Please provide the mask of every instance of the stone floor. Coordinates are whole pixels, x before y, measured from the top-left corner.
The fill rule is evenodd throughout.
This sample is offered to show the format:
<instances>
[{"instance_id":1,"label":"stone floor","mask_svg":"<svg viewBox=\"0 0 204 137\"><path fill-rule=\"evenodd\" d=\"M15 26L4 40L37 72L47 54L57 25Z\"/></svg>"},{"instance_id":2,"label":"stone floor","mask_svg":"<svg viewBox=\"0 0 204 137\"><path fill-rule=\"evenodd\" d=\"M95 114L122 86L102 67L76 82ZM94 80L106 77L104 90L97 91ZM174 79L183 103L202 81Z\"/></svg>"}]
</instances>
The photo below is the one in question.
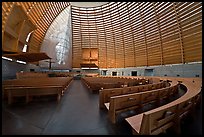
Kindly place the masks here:
<instances>
[{"instance_id":1,"label":"stone floor","mask_svg":"<svg viewBox=\"0 0 204 137\"><path fill-rule=\"evenodd\" d=\"M59 104L57 104L55 98L37 98L33 101L28 104L25 104L21 102L18 102L10 106L7 105L7 102L3 101L2 106L2 134L5 135L63 135L132 135L131 128L128 124L123 118L128 115L132 115L137 112L124 113L118 116L118 121L116 124L112 124L108 119L107 110L100 110L98 106L99 106L99 95L91 93L83 83L79 80L73 80L70 85L66 91ZM196 109L196 112L194 118L187 119L182 125L182 135L202 135L202 102L200 107ZM168 132L166 133L171 135L174 133ZM149 108L149 106L146 107Z\"/></svg>"}]
</instances>

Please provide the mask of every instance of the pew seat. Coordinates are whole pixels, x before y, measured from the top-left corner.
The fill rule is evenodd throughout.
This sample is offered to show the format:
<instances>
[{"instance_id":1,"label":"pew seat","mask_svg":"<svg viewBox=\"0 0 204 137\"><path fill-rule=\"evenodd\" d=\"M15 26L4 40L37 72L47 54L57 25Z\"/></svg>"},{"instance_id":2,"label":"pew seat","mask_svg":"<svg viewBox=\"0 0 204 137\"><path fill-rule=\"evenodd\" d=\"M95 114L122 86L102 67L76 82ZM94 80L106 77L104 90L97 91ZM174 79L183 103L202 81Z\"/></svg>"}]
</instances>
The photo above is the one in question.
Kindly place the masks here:
<instances>
[{"instance_id":1,"label":"pew seat","mask_svg":"<svg viewBox=\"0 0 204 137\"><path fill-rule=\"evenodd\" d=\"M25 96L26 98L26 103L30 102L33 95L34 96L40 96L53 95L57 95L57 101L59 102L61 98L61 92L63 88L63 86L41 86L37 87L7 87L4 89L7 93L8 91L8 103L9 105L13 103L13 98L16 97L20 97Z\"/></svg>"}]
</instances>

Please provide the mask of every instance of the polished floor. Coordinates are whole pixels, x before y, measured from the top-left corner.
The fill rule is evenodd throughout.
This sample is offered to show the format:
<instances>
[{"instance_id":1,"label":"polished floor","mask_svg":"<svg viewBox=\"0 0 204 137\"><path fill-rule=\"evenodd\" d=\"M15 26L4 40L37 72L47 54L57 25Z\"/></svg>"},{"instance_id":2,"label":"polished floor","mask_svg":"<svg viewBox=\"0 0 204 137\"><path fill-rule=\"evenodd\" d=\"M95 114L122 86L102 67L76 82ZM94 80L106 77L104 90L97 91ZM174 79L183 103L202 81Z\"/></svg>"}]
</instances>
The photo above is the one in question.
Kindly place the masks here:
<instances>
[{"instance_id":1,"label":"polished floor","mask_svg":"<svg viewBox=\"0 0 204 137\"><path fill-rule=\"evenodd\" d=\"M100 110L98 106L99 106L99 98L98 94L94 94L90 92L86 86L79 80L73 80L63 96L61 101L57 104L55 98L37 98L32 102L25 104L20 101L10 106L7 105L7 102L3 101L2 106L2 134L5 135L63 135L132 135L131 128L126 122L123 117L128 115L132 115L138 112L131 112L122 114L118 117L118 121L116 124L112 124L108 119L107 110ZM202 102L201 107L197 108L196 112L194 117L186 120L182 125L182 135L202 135ZM173 134L175 133L168 132L166 134Z\"/></svg>"}]
</instances>

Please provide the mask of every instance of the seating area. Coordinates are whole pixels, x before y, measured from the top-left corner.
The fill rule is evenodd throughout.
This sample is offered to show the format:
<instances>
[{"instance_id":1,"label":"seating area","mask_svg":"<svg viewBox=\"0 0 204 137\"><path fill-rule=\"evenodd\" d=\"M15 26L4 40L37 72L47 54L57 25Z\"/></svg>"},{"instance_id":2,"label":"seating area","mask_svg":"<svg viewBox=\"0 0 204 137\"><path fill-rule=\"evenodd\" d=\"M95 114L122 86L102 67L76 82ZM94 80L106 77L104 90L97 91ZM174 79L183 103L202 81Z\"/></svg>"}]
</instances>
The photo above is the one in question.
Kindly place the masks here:
<instances>
[{"instance_id":1,"label":"seating area","mask_svg":"<svg viewBox=\"0 0 204 137\"><path fill-rule=\"evenodd\" d=\"M16 75L16 79L32 78L43 78L48 77L48 73L34 72L17 72Z\"/></svg>"},{"instance_id":2,"label":"seating area","mask_svg":"<svg viewBox=\"0 0 204 137\"><path fill-rule=\"evenodd\" d=\"M137 114L128 115L127 117L119 116L129 125L125 125L127 129L131 129L133 135L157 135L163 133L170 129L177 134L181 134L181 123L186 117L190 117L195 111L196 106L198 106L201 102L201 88L202 80L198 78L197 79L179 78L158 77L160 82L156 83L141 85L126 87L106 89L102 89L98 95L100 99L98 101L100 105L98 106L98 110L102 112L106 113L107 117L106 121L113 125L123 124L125 123L117 120L117 115L134 110ZM60 102L62 95L62 90L67 91L68 86L72 80L72 78L66 77L56 77L54 78L43 78L39 79L33 78L21 79L9 80L3 81L3 87L4 97L8 98L8 103L9 105L14 103L16 98L21 96L25 96L26 103L31 102L33 96L57 95L58 104ZM174 100L166 101L169 102L165 104L160 102L167 100L173 96L177 96L178 92L181 87L185 92L182 96ZM155 107L151 107L146 111L144 111L144 107L151 104ZM139 77L150 81L151 77ZM104 98L103 103L100 103L102 97ZM82 85L86 87L83 81L81 81ZM67 94L65 93L68 97L70 91L68 90ZM93 95L89 91L88 94ZM75 82L81 80L74 80ZM105 110L109 110L106 112ZM100 109L105 108L107 109Z\"/></svg>"},{"instance_id":3,"label":"seating area","mask_svg":"<svg viewBox=\"0 0 204 137\"><path fill-rule=\"evenodd\" d=\"M145 112L126 118L126 120L130 125L132 128L132 133L134 134L147 135L158 135L158 134L166 132L166 130L172 127L176 133L180 134L180 128L181 130L180 124L183 117L186 116L194 111L196 105L199 104L200 100L201 92L201 85L202 81L201 79L183 78L182 79L176 78L166 78L174 81L178 81L184 85L187 89L186 93L178 99L171 102L167 104Z\"/></svg>"},{"instance_id":4,"label":"seating area","mask_svg":"<svg viewBox=\"0 0 204 137\"><path fill-rule=\"evenodd\" d=\"M75 72L51 72L53 71L49 72L49 71L47 72L17 72L16 75L16 79L29 78L36 78L51 77L72 77L76 74L79 74Z\"/></svg>"},{"instance_id":5,"label":"seating area","mask_svg":"<svg viewBox=\"0 0 204 137\"><path fill-rule=\"evenodd\" d=\"M116 88L125 87L140 85L143 85L148 83L149 81L145 79L137 79L118 77L86 77L82 78L83 79L81 80L85 83L92 93L99 93L99 90L104 89Z\"/></svg>"},{"instance_id":6,"label":"seating area","mask_svg":"<svg viewBox=\"0 0 204 137\"><path fill-rule=\"evenodd\" d=\"M124 94L137 93L149 90L159 89L160 88L164 88L170 85L166 82L168 81L163 81L161 82L152 84L148 84L135 86L126 87L118 88L102 89L99 92L99 107L101 108L105 108L104 103L110 102L110 98L114 96L122 95Z\"/></svg>"},{"instance_id":7,"label":"seating area","mask_svg":"<svg viewBox=\"0 0 204 137\"><path fill-rule=\"evenodd\" d=\"M57 97L57 101L59 102L61 97L64 93L64 92L67 88L72 80L72 77L55 77L51 78L47 77L48 78L28 78L22 79L4 80L2 83L3 98L7 98L8 100L8 104L12 104L14 102L14 98L17 97L22 96L26 97L26 103L30 102L31 101L33 96L39 96L56 95Z\"/></svg>"},{"instance_id":8,"label":"seating area","mask_svg":"<svg viewBox=\"0 0 204 137\"><path fill-rule=\"evenodd\" d=\"M165 133L167 129L173 128L175 132L179 134L180 130L181 120L189 114L193 112L194 105L200 103L200 98L201 86L202 80L198 78L192 79L189 78L161 77L112 77L101 78L97 77L90 78L83 78L83 82L91 89L99 90L99 109L106 108L108 111L108 115L109 119L113 124L117 123L117 115L122 114L120 113L136 110L140 113L132 116L125 117L125 119L132 129L132 134L151 135L157 135L163 133ZM165 104L161 104L160 102L168 100L172 97L178 95L179 88L183 87L186 93L182 96ZM103 85L104 80L110 81L114 81L124 83L119 86L112 86L105 88L104 83ZM150 104L157 106L147 111L143 111L143 107ZM133 84L129 84L127 81L130 80L138 80ZM125 82L117 79L126 80ZM96 84L98 87L94 87ZM143 83L141 82L143 79Z\"/></svg>"},{"instance_id":9,"label":"seating area","mask_svg":"<svg viewBox=\"0 0 204 137\"><path fill-rule=\"evenodd\" d=\"M110 97L110 102L105 103L106 108L108 109L108 113L110 120L114 123L116 123L116 118L117 114L123 112L138 109L142 109L144 105L150 104L152 103L156 103L157 106L160 106L160 101L163 99L167 99L175 95L178 91L178 84L174 83L169 87L166 87L158 89L151 90L139 92L140 93L133 93L131 94L127 93L123 95L119 95Z\"/></svg>"},{"instance_id":10,"label":"seating area","mask_svg":"<svg viewBox=\"0 0 204 137\"><path fill-rule=\"evenodd\" d=\"M5 2L1 2L2 6L2 110L2 135L166 135L170 136L183 135L202 135L202 43L202 2L128 2L47 2Z\"/></svg>"}]
</instances>

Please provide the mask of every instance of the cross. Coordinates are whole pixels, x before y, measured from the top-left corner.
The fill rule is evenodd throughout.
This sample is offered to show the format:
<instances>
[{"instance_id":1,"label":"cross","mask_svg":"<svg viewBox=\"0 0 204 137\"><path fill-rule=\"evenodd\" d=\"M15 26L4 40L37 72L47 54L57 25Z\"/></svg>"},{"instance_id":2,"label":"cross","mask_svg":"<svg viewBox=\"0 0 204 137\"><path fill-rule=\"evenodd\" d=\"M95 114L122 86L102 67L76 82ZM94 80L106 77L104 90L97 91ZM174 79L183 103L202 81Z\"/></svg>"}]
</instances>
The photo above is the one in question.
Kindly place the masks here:
<instances>
[{"instance_id":1,"label":"cross","mask_svg":"<svg viewBox=\"0 0 204 137\"><path fill-rule=\"evenodd\" d=\"M51 60L52 59L48 59L50 60L45 62L49 62L49 70L51 70L51 64L56 62L51 61Z\"/></svg>"}]
</instances>

